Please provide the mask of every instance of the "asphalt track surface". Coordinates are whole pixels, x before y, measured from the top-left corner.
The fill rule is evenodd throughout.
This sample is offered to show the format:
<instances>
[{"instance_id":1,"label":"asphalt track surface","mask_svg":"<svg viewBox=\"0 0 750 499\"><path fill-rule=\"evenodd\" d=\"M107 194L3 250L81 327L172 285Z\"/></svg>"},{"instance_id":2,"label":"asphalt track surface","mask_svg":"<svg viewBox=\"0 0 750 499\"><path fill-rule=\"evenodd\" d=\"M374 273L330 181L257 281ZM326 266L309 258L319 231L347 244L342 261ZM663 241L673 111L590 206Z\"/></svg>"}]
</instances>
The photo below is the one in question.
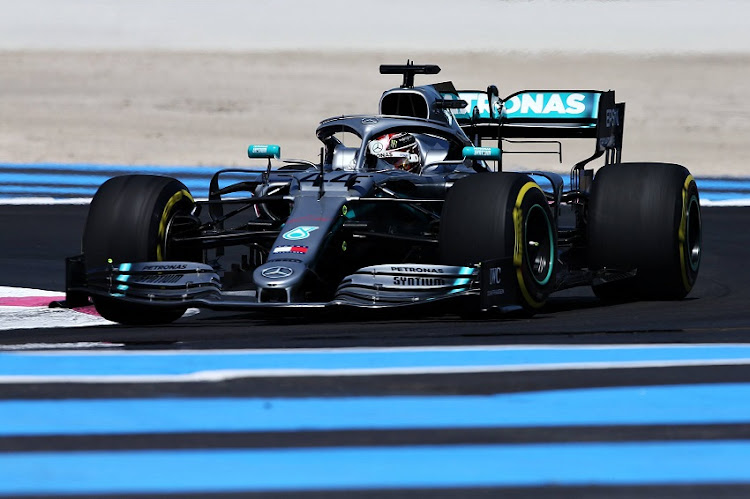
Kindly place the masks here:
<instances>
[{"instance_id":1,"label":"asphalt track surface","mask_svg":"<svg viewBox=\"0 0 750 499\"><path fill-rule=\"evenodd\" d=\"M121 480L108 475L90 478L91 489L50 485L50 489L0 489L0 495L108 497L235 497L253 495L275 497L742 497L750 496L750 364L725 360L750 344L750 269L747 264L750 245L750 208L703 208L703 257L697 285L686 300L679 302L647 302L604 306L585 288L554 296L545 310L532 318L504 317L487 320L465 320L453 315L345 317L270 317L233 313L200 313L159 329L115 326L1 331L0 345L112 342L124 356L111 358L123 371L142 358L180 351L204 354L264 350L281 358L289 352L371 347L374 357L385 352L385 365L402 349L457 348L484 348L500 356L519 347L542 366L503 370L429 371L315 376L298 375L238 377L207 381L135 382L114 377L110 382L2 383L0 391L0 478L24 467L28 476L47 459L56 460L63 478L66 469L134 469ZM0 206L0 285L62 290L64 281L63 258L77 252L87 206ZM700 352L713 347L726 359L705 363L629 364L616 360L608 365L547 369L533 345L562 349L563 355L578 355L600 345L597 355L622 355L622 346L665 348L675 355L675 343ZM134 419L157 412L136 412L152 404L166 404L163 412L195 411L198 422L184 420L182 426L154 418L141 425L122 420L120 429L79 432L80 422L67 415L88 411L105 419L133 410ZM57 429L32 432L12 431L10 411L52 411L60 410ZM285 426L282 418L261 429L252 425L253 409L243 403L270 404L269 400L308 424ZM529 413L519 412L514 425L481 418L508 409L500 397L522 397ZM232 480L248 472L236 462L267 471L265 487ZM212 418L241 412L248 424L212 430ZM148 475L148 466L159 467L168 478L151 478L140 490L124 482ZM377 426L356 425L356 414L384 407ZM407 425L400 417L413 402L429 410ZM186 479L185 472L203 467L216 482ZM286 488L279 488L271 469L274 462L286 470ZM601 419L592 424L585 416L586 404L597 404ZM568 393L569 412L561 411L555 392ZM328 414L315 412L333 397L339 405ZM629 400L632 405L600 411L614 400ZM474 414L447 417L459 405ZM363 458L371 474L357 481ZM534 474L520 463L531 463L530 468L560 471ZM661 403L671 411L668 417L658 411ZM456 463L471 463L473 475ZM513 479L496 478L505 469Z\"/></svg>"}]
</instances>

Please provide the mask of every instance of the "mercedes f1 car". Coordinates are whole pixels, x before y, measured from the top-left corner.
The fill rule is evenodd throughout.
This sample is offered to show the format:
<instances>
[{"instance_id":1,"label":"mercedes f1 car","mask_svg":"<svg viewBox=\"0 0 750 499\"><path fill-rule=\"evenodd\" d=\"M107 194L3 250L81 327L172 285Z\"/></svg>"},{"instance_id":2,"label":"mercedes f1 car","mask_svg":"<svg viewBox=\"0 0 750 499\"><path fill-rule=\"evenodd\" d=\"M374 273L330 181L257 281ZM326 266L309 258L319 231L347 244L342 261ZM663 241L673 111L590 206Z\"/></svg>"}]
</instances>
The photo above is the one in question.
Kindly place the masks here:
<instances>
[{"instance_id":1,"label":"mercedes f1 car","mask_svg":"<svg viewBox=\"0 0 750 499\"><path fill-rule=\"evenodd\" d=\"M196 200L181 181L164 176L128 175L109 179L99 188L90 205L82 242L83 254L67 259L67 305L76 307L92 300L102 317L125 324L168 323L180 317L188 307L228 310L412 307L440 303L439 310L518 310L531 313L543 307L551 293L575 286L590 286L602 300L681 299L694 287L701 259L701 216L697 186L687 169L676 164L621 162L625 103L615 103L614 91L570 90L525 90L501 99L495 85L481 91L458 91L451 82L414 86L415 74L438 74L439 66L407 64L380 66L380 73L402 75L403 84L382 94L378 114L336 117L322 121L315 132L322 145L318 161L289 160L279 167L279 145L249 146L248 156L262 161L260 167L220 170L210 179L208 199ZM505 172L502 163L511 143L550 143L561 147L560 139L593 138L593 154L572 166L567 184L561 175L544 171ZM591 162L603 159L596 172Z\"/></svg>"}]
</instances>

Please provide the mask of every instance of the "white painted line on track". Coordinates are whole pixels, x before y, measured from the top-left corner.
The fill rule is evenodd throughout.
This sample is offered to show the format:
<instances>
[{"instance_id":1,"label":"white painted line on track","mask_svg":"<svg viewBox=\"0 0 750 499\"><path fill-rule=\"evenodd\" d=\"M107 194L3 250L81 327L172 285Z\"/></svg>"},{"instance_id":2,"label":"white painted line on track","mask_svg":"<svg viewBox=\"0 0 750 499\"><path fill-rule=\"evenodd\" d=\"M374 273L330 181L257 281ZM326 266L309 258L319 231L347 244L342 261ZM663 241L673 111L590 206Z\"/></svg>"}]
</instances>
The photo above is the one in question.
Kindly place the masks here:
<instances>
[{"instance_id":1,"label":"white painted line on track","mask_svg":"<svg viewBox=\"0 0 750 499\"><path fill-rule=\"evenodd\" d=\"M86 205L90 204L92 198L64 198L42 197L22 197L20 198L0 198L0 205L11 205L15 206L34 205Z\"/></svg>"},{"instance_id":2,"label":"white painted line on track","mask_svg":"<svg viewBox=\"0 0 750 499\"><path fill-rule=\"evenodd\" d=\"M65 299L63 292L28 288L0 286L0 330L83 327L88 326L110 325L114 323L103 318L97 313L93 305L73 309L57 308L51 308L47 305L52 301ZM198 308L189 308L183 316L187 317L200 313Z\"/></svg>"},{"instance_id":3,"label":"white painted line on track","mask_svg":"<svg viewBox=\"0 0 750 499\"><path fill-rule=\"evenodd\" d=\"M99 316L81 312L73 309L38 307L28 307L0 306L0 330L80 327L87 326L108 325L113 323Z\"/></svg>"},{"instance_id":4,"label":"white painted line on track","mask_svg":"<svg viewBox=\"0 0 750 499\"><path fill-rule=\"evenodd\" d=\"M0 345L0 352L7 351L22 351L44 349L85 349L108 348L117 348L124 347L125 343L93 342L70 342L66 343L30 343L22 344Z\"/></svg>"},{"instance_id":5,"label":"white painted line on track","mask_svg":"<svg viewBox=\"0 0 750 499\"><path fill-rule=\"evenodd\" d=\"M31 297L35 296L54 297L61 297L64 293L60 291L53 291L30 288L18 287L0 286L0 298L11 297Z\"/></svg>"},{"instance_id":6,"label":"white painted line on track","mask_svg":"<svg viewBox=\"0 0 750 499\"><path fill-rule=\"evenodd\" d=\"M0 331L5 330L92 326L112 324L113 323L99 316L92 307L83 307L78 309L48 308L50 301L64 299L64 293L57 291L53 291L37 289L0 286Z\"/></svg>"},{"instance_id":7,"label":"white painted line on track","mask_svg":"<svg viewBox=\"0 0 750 499\"><path fill-rule=\"evenodd\" d=\"M708 207L745 207L750 206L750 198L738 198L740 199L719 200L715 201L704 199L700 199L700 205Z\"/></svg>"}]
</instances>

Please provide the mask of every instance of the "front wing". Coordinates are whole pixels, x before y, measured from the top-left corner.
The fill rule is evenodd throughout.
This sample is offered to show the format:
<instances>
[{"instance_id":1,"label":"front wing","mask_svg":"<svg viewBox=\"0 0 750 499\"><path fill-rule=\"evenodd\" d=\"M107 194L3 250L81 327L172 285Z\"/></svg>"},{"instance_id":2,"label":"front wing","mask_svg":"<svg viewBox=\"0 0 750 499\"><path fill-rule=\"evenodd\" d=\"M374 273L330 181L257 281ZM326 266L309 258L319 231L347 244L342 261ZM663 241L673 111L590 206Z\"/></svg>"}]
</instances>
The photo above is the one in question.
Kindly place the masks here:
<instances>
[{"instance_id":1,"label":"front wing","mask_svg":"<svg viewBox=\"0 0 750 499\"><path fill-rule=\"evenodd\" d=\"M479 310L497 309L507 311L520 308L512 258L485 261L471 267L418 264L377 265L363 268L342 280L333 299L327 302L258 302L256 291L222 291L220 275L210 266L202 263L169 261L121 263L86 271L83 256L76 256L66 260L66 306L72 307L87 304L89 297L103 296L127 302L167 308L195 307L216 310L317 309L344 307L375 309L424 305L442 301L474 299Z\"/></svg>"}]
</instances>

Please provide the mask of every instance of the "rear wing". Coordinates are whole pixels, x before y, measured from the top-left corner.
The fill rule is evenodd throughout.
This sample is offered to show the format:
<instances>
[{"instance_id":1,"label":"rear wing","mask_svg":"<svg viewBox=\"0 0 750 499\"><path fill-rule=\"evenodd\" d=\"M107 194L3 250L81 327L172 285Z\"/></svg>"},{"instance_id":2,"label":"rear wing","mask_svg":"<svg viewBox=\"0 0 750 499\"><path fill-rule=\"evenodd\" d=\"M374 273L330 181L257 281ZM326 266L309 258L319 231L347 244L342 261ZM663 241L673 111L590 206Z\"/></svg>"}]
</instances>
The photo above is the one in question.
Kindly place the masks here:
<instances>
[{"instance_id":1,"label":"rear wing","mask_svg":"<svg viewBox=\"0 0 750 499\"><path fill-rule=\"evenodd\" d=\"M495 87L489 87L487 91L466 90L452 91L443 87L441 94L445 100L465 101L466 105L452 110L455 119L468 136L476 142L486 139L520 138L533 139L596 138L596 152L600 154L609 151L620 151L622 146L625 104L615 102L615 91L575 90L525 90L512 94L504 99L497 98Z\"/></svg>"}]
</instances>

